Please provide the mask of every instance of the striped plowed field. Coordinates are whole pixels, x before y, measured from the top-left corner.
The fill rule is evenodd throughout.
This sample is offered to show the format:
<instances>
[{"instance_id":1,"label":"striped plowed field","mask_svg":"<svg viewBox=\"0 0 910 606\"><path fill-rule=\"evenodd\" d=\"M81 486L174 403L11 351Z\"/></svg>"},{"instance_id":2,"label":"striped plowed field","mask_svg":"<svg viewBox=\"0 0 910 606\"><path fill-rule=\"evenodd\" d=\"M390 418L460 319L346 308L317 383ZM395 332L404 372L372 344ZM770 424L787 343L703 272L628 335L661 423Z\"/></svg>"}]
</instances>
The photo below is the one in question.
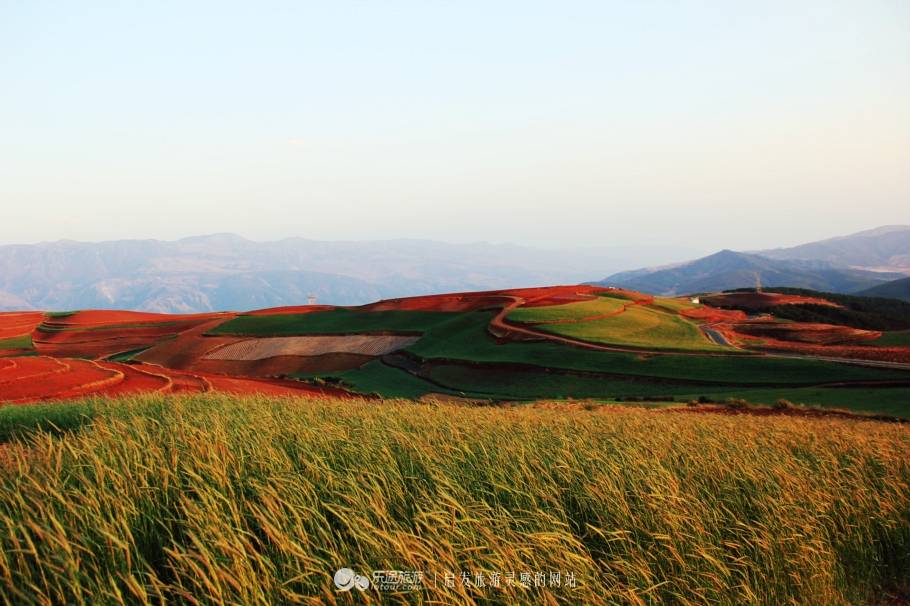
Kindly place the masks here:
<instances>
[{"instance_id":1,"label":"striped plowed field","mask_svg":"<svg viewBox=\"0 0 910 606\"><path fill-rule=\"evenodd\" d=\"M243 340L241 337L207 336L205 333L222 323L224 319L215 319L204 323L181 333L174 338L163 341L138 355L136 359L140 361L171 368L189 368L197 361L216 348Z\"/></svg>"},{"instance_id":2,"label":"striped plowed field","mask_svg":"<svg viewBox=\"0 0 910 606\"><path fill-rule=\"evenodd\" d=\"M44 319L44 314L41 312L2 312L0 315L0 339L16 337L30 334Z\"/></svg>"},{"instance_id":3,"label":"striped plowed field","mask_svg":"<svg viewBox=\"0 0 910 606\"><path fill-rule=\"evenodd\" d=\"M396 335L342 335L338 336L315 336L273 337L249 339L221 347L204 356L209 360L259 360L279 356L315 356L335 353L354 354L370 356L380 356L406 347L416 342L419 337Z\"/></svg>"},{"instance_id":4,"label":"striped plowed field","mask_svg":"<svg viewBox=\"0 0 910 606\"><path fill-rule=\"evenodd\" d=\"M66 360L55 360L61 367L38 377L31 374L31 369L21 366L22 372L17 373L17 379L0 384L0 401L8 403L16 403L76 397L102 391L121 382L124 374L116 369L103 368L90 361L71 359ZM32 358L38 361L42 358Z\"/></svg>"},{"instance_id":5,"label":"striped plowed field","mask_svg":"<svg viewBox=\"0 0 910 606\"><path fill-rule=\"evenodd\" d=\"M105 358L120 353L152 346L160 340L147 337L116 338L112 338L80 342L49 343L40 341L34 341L35 349L42 355L58 357L82 357L96 359Z\"/></svg>"}]
</instances>

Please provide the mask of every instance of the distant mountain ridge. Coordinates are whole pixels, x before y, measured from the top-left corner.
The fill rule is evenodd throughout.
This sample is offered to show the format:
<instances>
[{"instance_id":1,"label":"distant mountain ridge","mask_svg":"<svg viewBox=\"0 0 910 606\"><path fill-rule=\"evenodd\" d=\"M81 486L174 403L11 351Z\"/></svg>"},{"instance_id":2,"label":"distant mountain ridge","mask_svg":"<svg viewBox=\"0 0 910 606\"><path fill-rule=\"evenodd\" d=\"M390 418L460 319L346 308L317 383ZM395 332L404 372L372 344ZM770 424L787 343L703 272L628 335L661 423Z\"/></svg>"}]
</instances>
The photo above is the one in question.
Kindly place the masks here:
<instances>
[{"instance_id":1,"label":"distant mountain ridge","mask_svg":"<svg viewBox=\"0 0 910 606\"><path fill-rule=\"evenodd\" d=\"M905 277L893 281L887 282L859 292L855 294L864 296L889 298L898 299L905 301L910 301L910 277Z\"/></svg>"},{"instance_id":2,"label":"distant mountain ridge","mask_svg":"<svg viewBox=\"0 0 910 606\"><path fill-rule=\"evenodd\" d=\"M891 225L868 230L845 236L837 237L787 248L779 248L754 252L770 259L793 260L823 260L833 264L873 270L889 270L910 273L910 226L900 225Z\"/></svg>"},{"instance_id":3,"label":"distant mountain ridge","mask_svg":"<svg viewBox=\"0 0 910 606\"><path fill-rule=\"evenodd\" d=\"M391 297L526 286L538 284L579 283L608 266L620 270L633 249L615 247L556 251L502 244L451 244L420 240L401 240L362 242L334 242L292 238L270 242L255 242L233 234L215 234L172 241L128 240L93 243L62 241L28 245L0 245L0 310L44 309L52 310L120 308L171 313L248 309L305 303L312 293L321 304L354 305ZM668 247L648 252L656 262L684 256Z\"/></svg>"},{"instance_id":4,"label":"distant mountain ridge","mask_svg":"<svg viewBox=\"0 0 910 606\"><path fill-rule=\"evenodd\" d=\"M910 271L910 227L890 226L855 234L785 249L748 253L725 250L687 263L616 273L594 284L628 288L656 294L671 295L724 290L756 286L757 281L766 286L784 286L841 293L853 293L904 277L903 269Z\"/></svg>"}]
</instances>

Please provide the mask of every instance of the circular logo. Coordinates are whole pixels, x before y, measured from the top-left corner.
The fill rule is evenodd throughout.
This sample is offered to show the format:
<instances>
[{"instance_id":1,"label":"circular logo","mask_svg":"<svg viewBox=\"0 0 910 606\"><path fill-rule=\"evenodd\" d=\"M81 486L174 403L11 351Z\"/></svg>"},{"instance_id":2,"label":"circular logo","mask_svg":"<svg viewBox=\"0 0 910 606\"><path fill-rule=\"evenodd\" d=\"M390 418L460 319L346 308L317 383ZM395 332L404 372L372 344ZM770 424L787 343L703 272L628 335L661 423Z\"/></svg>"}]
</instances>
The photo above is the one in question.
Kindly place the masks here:
<instances>
[{"instance_id":1,"label":"circular logo","mask_svg":"<svg viewBox=\"0 0 910 606\"><path fill-rule=\"evenodd\" d=\"M371 586L368 578L364 576L358 575L352 570L348 568L342 568L335 572L333 579L334 583L340 591L349 591L354 588L360 591L366 591Z\"/></svg>"},{"instance_id":2,"label":"circular logo","mask_svg":"<svg viewBox=\"0 0 910 606\"><path fill-rule=\"evenodd\" d=\"M341 568L334 574L334 583L339 590L347 591L354 587L355 575L354 571L348 568Z\"/></svg>"}]
</instances>

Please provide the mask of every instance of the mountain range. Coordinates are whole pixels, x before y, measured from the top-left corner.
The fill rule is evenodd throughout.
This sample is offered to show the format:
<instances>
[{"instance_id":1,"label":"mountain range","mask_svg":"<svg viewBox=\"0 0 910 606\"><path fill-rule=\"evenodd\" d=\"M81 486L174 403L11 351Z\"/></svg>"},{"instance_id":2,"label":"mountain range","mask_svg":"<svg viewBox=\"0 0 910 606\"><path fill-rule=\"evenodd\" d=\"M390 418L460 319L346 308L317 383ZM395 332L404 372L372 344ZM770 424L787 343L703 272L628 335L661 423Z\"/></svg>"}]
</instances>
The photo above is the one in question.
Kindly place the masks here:
<instances>
[{"instance_id":1,"label":"mountain range","mask_svg":"<svg viewBox=\"0 0 910 606\"><path fill-rule=\"evenodd\" d=\"M629 266L627 259L649 254L652 262L683 259L694 252L668 247L627 248L611 247L559 250L490 243L450 244L423 240L401 240L362 242L333 242L293 238L270 242L256 242L231 234L216 234L172 241L127 240L92 243L61 241L37 244L0 246L0 310L130 309L171 313L247 309L303 304L312 294L320 304L353 305L388 298L446 292L496 289L533 285L583 282L611 267L615 271Z\"/></svg>"},{"instance_id":2,"label":"mountain range","mask_svg":"<svg viewBox=\"0 0 910 606\"><path fill-rule=\"evenodd\" d=\"M792 247L753 252L740 252L724 250L708 256L684 263L617 273L594 284L627 288L656 294L671 295L724 290L756 286L786 286L841 293L857 293L904 277L910 270L910 226L889 226L850 235Z\"/></svg>"}]
</instances>

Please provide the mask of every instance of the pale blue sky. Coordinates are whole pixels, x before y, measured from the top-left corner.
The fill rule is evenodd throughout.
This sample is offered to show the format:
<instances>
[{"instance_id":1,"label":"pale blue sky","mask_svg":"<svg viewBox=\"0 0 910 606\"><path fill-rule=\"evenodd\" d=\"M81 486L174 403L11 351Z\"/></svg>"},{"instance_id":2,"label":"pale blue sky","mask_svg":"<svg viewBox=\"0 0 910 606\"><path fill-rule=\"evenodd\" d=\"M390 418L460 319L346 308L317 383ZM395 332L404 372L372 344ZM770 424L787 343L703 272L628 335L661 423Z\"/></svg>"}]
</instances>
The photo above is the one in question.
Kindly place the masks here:
<instances>
[{"instance_id":1,"label":"pale blue sky","mask_svg":"<svg viewBox=\"0 0 910 606\"><path fill-rule=\"evenodd\" d=\"M0 244L59 239L173 238L228 230L257 240L297 236L329 240L416 237L455 241L491 240L554 246L699 241L701 248L756 248L797 243L891 223L910 223L910 2L885 0L754 2L635 1L623 2L341 2L52 2L0 0Z\"/></svg>"}]
</instances>

